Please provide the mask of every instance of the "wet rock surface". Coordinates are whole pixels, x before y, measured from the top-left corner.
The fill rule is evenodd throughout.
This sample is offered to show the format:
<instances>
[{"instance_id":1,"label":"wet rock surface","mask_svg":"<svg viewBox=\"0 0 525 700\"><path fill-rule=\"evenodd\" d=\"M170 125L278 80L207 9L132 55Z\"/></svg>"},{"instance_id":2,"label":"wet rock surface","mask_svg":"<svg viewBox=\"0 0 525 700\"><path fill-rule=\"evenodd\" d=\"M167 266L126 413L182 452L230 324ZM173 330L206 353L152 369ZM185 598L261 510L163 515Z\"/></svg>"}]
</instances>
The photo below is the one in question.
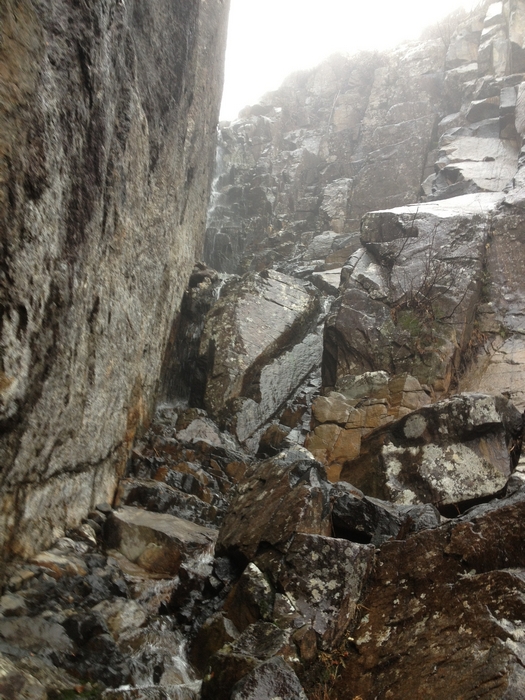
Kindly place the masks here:
<instances>
[{"instance_id":1,"label":"wet rock surface","mask_svg":"<svg viewBox=\"0 0 525 700\"><path fill-rule=\"evenodd\" d=\"M397 422L372 434L362 442L360 457L344 464L340 478L350 482L370 495L401 504L433 503L440 507L460 504L495 495L503 489L514 466L511 456L521 450L522 417L518 410L504 398L477 394L463 394L415 411Z\"/></svg>"},{"instance_id":2,"label":"wet rock surface","mask_svg":"<svg viewBox=\"0 0 525 700\"><path fill-rule=\"evenodd\" d=\"M524 681L519 630L522 624L523 555L520 543L523 490L490 506L481 506L457 521L435 530L420 533L403 542L393 542L383 545L378 553L375 572L362 605L367 606L353 636L351 663L341 669L341 676L334 690L334 697L349 698L359 695L370 697L390 693L392 697L405 697L413 693L423 693L432 698L449 698L451 694L464 697L517 698L522 694Z\"/></svg>"},{"instance_id":3,"label":"wet rock surface","mask_svg":"<svg viewBox=\"0 0 525 700\"><path fill-rule=\"evenodd\" d=\"M436 392L447 391L457 369L460 355L467 347L472 337L476 308L481 296L481 281L491 226L491 214L501 200L501 194L479 194L460 197L442 202L414 205L396 210L372 212L363 219L361 238L363 246L347 263L341 296L334 305L326 323L323 365L324 385L334 387L342 376L381 370L393 374L410 373L423 384L432 386Z\"/></svg>"},{"instance_id":4,"label":"wet rock surface","mask_svg":"<svg viewBox=\"0 0 525 700\"><path fill-rule=\"evenodd\" d=\"M161 362L169 331L200 247L213 166L215 126L219 108L228 3L206 3L190 0L184 7L160 0L137 3L85 5L53 0L39 2L7 0L0 9L1 78L0 211L3 268L0 286L2 367L0 380L1 462L0 544L2 553L29 556L46 547L69 527L75 527L96 503L111 499L118 479L122 474L136 433L151 416Z\"/></svg>"},{"instance_id":5,"label":"wet rock surface","mask_svg":"<svg viewBox=\"0 0 525 700\"><path fill-rule=\"evenodd\" d=\"M320 308L317 296L301 282L272 271L257 275L249 275L226 286L219 300L207 316L201 338L197 363L202 375L202 403L210 415L225 425L244 443L278 411L301 383L321 361L321 338L315 331Z\"/></svg>"},{"instance_id":6,"label":"wet rock surface","mask_svg":"<svg viewBox=\"0 0 525 700\"><path fill-rule=\"evenodd\" d=\"M99 494L69 526L41 547L38 533L28 559L10 562L0 600L0 696L8 698L68 698L221 700L410 698L523 698L525 685L523 521L524 495L522 292L523 177L525 2L482 3L472 15L456 14L439 34L383 55L332 58L317 68L294 77L220 132L223 171L217 173L204 262L195 266L165 352L156 418L135 443L117 490L88 486ZM129 447L145 410L126 421ZM172 318L159 318L151 316L166 338ZM92 322L102 332L103 300ZM75 492L67 478L61 503ZM89 481L90 470L78 469L75 478ZM95 364L95 385L107 375ZM140 405L141 387L129 405ZM119 417L116 396L111 419Z\"/></svg>"}]
</instances>

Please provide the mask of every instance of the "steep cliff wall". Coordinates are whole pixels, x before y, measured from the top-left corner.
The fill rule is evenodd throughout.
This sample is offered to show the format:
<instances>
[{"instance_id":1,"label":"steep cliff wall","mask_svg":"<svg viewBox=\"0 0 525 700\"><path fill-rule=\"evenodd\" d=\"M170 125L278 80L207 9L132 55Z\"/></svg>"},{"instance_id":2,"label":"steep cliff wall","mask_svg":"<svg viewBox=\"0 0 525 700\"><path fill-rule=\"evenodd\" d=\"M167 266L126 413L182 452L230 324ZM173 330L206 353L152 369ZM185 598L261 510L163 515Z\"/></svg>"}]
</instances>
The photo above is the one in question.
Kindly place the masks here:
<instances>
[{"instance_id":1,"label":"steep cliff wall","mask_svg":"<svg viewBox=\"0 0 525 700\"><path fill-rule=\"evenodd\" d=\"M218 170L214 206L210 215L206 251L209 264L229 272L276 266L287 272L303 261L306 267L328 256L320 254L328 243L334 243L328 263L340 267L359 243L360 219L369 211L471 193L501 191L510 182L517 169L519 140L514 121L517 93L525 68L525 13L523 1L481 2L470 15L458 13L426 32L426 39L401 46L393 51L347 57L335 55L316 68L290 76L276 92L266 94L257 105L246 108L235 121L221 125ZM316 237L329 231L332 239Z\"/></svg>"},{"instance_id":2,"label":"steep cliff wall","mask_svg":"<svg viewBox=\"0 0 525 700\"><path fill-rule=\"evenodd\" d=\"M27 556L79 521L93 503L110 499L137 430L147 420L170 327L194 261L201 248L215 144L215 128L220 98L228 0L188 0L179 4L164 0L103 0L97 3L60 0L7 0L0 5L0 374L0 461L1 465L0 548Z\"/></svg>"}]
</instances>

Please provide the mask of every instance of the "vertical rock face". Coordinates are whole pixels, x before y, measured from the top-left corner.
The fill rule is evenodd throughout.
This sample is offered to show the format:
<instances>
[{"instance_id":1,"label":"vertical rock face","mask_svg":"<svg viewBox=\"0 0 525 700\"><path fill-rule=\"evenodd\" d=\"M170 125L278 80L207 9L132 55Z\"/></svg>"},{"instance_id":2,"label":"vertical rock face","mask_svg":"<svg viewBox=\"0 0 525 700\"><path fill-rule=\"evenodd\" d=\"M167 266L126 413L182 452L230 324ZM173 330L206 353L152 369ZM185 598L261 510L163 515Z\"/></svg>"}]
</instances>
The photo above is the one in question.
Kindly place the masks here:
<instances>
[{"instance_id":1,"label":"vertical rock face","mask_svg":"<svg viewBox=\"0 0 525 700\"><path fill-rule=\"evenodd\" d=\"M214 147L214 132L218 111L228 0L189 0L181 4L163 0L129 1L107 0L94 4L53 0L6 0L0 8L0 327L0 454L1 472L0 543L14 553L29 554L81 519L91 504L110 498L135 434L148 415L169 330L195 258L201 248Z\"/></svg>"},{"instance_id":2,"label":"vertical rock face","mask_svg":"<svg viewBox=\"0 0 525 700\"><path fill-rule=\"evenodd\" d=\"M244 111L240 119L224 126L220 134L220 173L206 246L208 260L215 268L230 272L250 268L261 269L275 262L285 261L306 250L316 234L331 231L333 235L359 230L359 219L368 211L381 207L407 204L418 199L421 177L432 142L439 112L442 108L442 71L445 51L442 41L432 40L418 44L409 51L402 49L386 54L366 54L350 57L334 56L313 70L292 75L277 92L267 94L259 104Z\"/></svg>"}]
</instances>

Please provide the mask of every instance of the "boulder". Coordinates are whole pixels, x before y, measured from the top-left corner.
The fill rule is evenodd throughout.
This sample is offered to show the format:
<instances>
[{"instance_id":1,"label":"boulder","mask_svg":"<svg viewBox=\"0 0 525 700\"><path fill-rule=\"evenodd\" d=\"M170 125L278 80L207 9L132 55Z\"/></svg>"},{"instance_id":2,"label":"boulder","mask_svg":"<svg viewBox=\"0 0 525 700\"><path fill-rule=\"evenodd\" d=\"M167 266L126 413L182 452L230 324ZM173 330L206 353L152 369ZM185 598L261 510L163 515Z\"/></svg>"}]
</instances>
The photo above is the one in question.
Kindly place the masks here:
<instances>
[{"instance_id":1,"label":"boulder","mask_svg":"<svg viewBox=\"0 0 525 700\"><path fill-rule=\"evenodd\" d=\"M215 505L210 505L194 495L185 493L163 482L154 480L126 479L120 481L115 503L116 507L123 505L139 507L151 511L175 516L205 526L217 526L222 519L222 515Z\"/></svg>"},{"instance_id":2,"label":"boulder","mask_svg":"<svg viewBox=\"0 0 525 700\"><path fill-rule=\"evenodd\" d=\"M205 370L203 401L210 416L230 426L241 442L247 441L281 407L303 380L320 361L320 338L314 331L320 308L317 297L300 282L284 275L271 271L260 275L249 275L239 281L228 285L217 304L208 315L201 340L199 363Z\"/></svg>"},{"instance_id":3,"label":"boulder","mask_svg":"<svg viewBox=\"0 0 525 700\"><path fill-rule=\"evenodd\" d=\"M385 372L366 372L362 375L342 377L337 383L338 392L333 392L315 399L312 406L313 417L318 424L306 438L305 445L319 461L326 465L330 480L337 480L339 473L336 466L360 455L361 439L375 429L430 403L430 399L416 378L406 374L391 377Z\"/></svg>"},{"instance_id":4,"label":"boulder","mask_svg":"<svg viewBox=\"0 0 525 700\"><path fill-rule=\"evenodd\" d=\"M140 604L133 600L126 600L121 598L117 598L113 600L105 600L93 607L93 611L98 612L105 621L110 632L116 640L127 631L142 627L146 623L147 615L144 609Z\"/></svg>"},{"instance_id":5,"label":"boulder","mask_svg":"<svg viewBox=\"0 0 525 700\"><path fill-rule=\"evenodd\" d=\"M369 543L378 546L388 539L403 539L413 532L438 527L441 523L441 518L439 513L433 505L396 506L389 502L366 496L359 496L354 488L342 481L332 489L332 516L334 535L354 542Z\"/></svg>"},{"instance_id":6,"label":"boulder","mask_svg":"<svg viewBox=\"0 0 525 700\"><path fill-rule=\"evenodd\" d=\"M221 527L217 544L217 553L230 555L245 562L252 561L261 547L270 545L279 549L286 549L292 536L297 533L329 535L331 531L329 501L330 486L322 472L320 465L300 451L289 450L276 457L264 461L253 475L242 484Z\"/></svg>"},{"instance_id":7,"label":"boulder","mask_svg":"<svg viewBox=\"0 0 525 700\"><path fill-rule=\"evenodd\" d=\"M264 553L256 560L260 568L266 572L281 597L276 599L273 615L274 622L282 627L298 629L305 626L315 632L319 649L326 650L338 647L354 618L364 582L374 558L374 547L330 537L297 533L284 555L274 552ZM285 608L283 597L287 604Z\"/></svg>"},{"instance_id":8,"label":"boulder","mask_svg":"<svg viewBox=\"0 0 525 700\"><path fill-rule=\"evenodd\" d=\"M30 674L19 670L15 664L9 659L3 655L0 655L0 696L5 700L47 700L48 697L45 686Z\"/></svg>"},{"instance_id":9,"label":"boulder","mask_svg":"<svg viewBox=\"0 0 525 700\"><path fill-rule=\"evenodd\" d=\"M236 640L241 635L231 620L222 613L216 613L205 621L192 642L190 649L189 657L192 664L203 675L211 656L220 650L223 646Z\"/></svg>"},{"instance_id":10,"label":"boulder","mask_svg":"<svg viewBox=\"0 0 525 700\"><path fill-rule=\"evenodd\" d=\"M250 563L246 568L226 599L223 609L238 630L242 632L250 625L260 620L272 621L272 616L274 605L275 593L267 578L263 573L254 563Z\"/></svg>"},{"instance_id":11,"label":"boulder","mask_svg":"<svg viewBox=\"0 0 525 700\"><path fill-rule=\"evenodd\" d=\"M231 700L265 700L278 697L290 700L307 700L306 695L294 671L278 656L263 663L242 679L234 686L231 696Z\"/></svg>"},{"instance_id":12,"label":"boulder","mask_svg":"<svg viewBox=\"0 0 525 700\"><path fill-rule=\"evenodd\" d=\"M189 567L202 558L211 557L218 532L171 515L150 512L124 505L120 510L113 512L106 525L106 535L109 546L119 550L130 561L135 562L148 571L163 574L167 577L177 574L182 564Z\"/></svg>"},{"instance_id":13,"label":"boulder","mask_svg":"<svg viewBox=\"0 0 525 700\"><path fill-rule=\"evenodd\" d=\"M47 570L51 576L58 579L66 575L85 575L87 572L85 564L80 558L69 553L66 555L56 551L50 550L49 551L41 552L32 558L31 562L36 565Z\"/></svg>"},{"instance_id":14,"label":"boulder","mask_svg":"<svg viewBox=\"0 0 525 700\"><path fill-rule=\"evenodd\" d=\"M340 477L361 489L368 495L401 504L435 503L440 509L449 506L459 507L463 504L495 495L504 488L518 456L522 430L522 415L506 398L477 394L462 394L418 410L384 428L379 429L363 440L360 457L344 464Z\"/></svg>"},{"instance_id":15,"label":"boulder","mask_svg":"<svg viewBox=\"0 0 525 700\"><path fill-rule=\"evenodd\" d=\"M234 642L225 646L211 658L207 674L204 679L201 694L202 700L229 700L236 684L273 657L293 658L294 654L293 647L290 643L290 634L272 624L265 622L259 622L248 627L242 635Z\"/></svg>"},{"instance_id":16,"label":"boulder","mask_svg":"<svg viewBox=\"0 0 525 700\"><path fill-rule=\"evenodd\" d=\"M74 646L61 625L55 622L46 620L44 616L38 615L33 617L25 616L13 618L0 618L0 637L3 642L13 646L17 646L30 653L38 653L47 658L64 654L71 654L74 650Z\"/></svg>"}]
</instances>

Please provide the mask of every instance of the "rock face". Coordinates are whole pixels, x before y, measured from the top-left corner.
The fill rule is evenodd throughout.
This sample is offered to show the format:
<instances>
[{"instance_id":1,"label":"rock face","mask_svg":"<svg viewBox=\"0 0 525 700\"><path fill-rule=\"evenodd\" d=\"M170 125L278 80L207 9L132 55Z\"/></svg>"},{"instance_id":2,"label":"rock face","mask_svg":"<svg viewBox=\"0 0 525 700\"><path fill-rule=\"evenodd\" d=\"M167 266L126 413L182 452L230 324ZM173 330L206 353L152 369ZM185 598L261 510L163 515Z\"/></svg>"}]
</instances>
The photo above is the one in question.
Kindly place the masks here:
<instances>
[{"instance_id":1,"label":"rock face","mask_svg":"<svg viewBox=\"0 0 525 700\"><path fill-rule=\"evenodd\" d=\"M206 249L207 260L217 269L234 272L251 268L259 269L303 255L306 262L327 258L327 251L337 256L338 245L333 245L343 232L357 232L361 215L372 209L411 203L419 197L420 179L431 143L440 101L441 70L444 58L443 44L435 40L420 45L411 52L395 51L387 55L363 55L350 58L334 57L312 71L293 76L276 92L268 95L239 119L221 130L220 143L222 170L218 180ZM352 244L348 239L342 247ZM396 178L391 176L395 166Z\"/></svg>"},{"instance_id":2,"label":"rock face","mask_svg":"<svg viewBox=\"0 0 525 700\"><path fill-rule=\"evenodd\" d=\"M59 535L66 526L77 524L92 504L110 499L136 433L149 414L170 326L201 244L212 164L228 3L191 0L182 5L160 0L89 5L55 1L7 0L0 9L1 104L0 109L0 222L3 267L0 274L1 346L0 388L1 458L0 547L27 556Z\"/></svg>"},{"instance_id":3,"label":"rock face","mask_svg":"<svg viewBox=\"0 0 525 700\"><path fill-rule=\"evenodd\" d=\"M345 268L341 295L334 305L326 325L323 367L325 385L334 386L341 377L370 371L385 370L393 374L409 372L423 384L430 384L438 393L447 390L459 364L460 355L471 339L476 310L481 297L486 248L489 239L491 214L502 199L501 194L478 194L459 197L450 200L370 213L363 218L361 237L363 247L350 258Z\"/></svg>"}]
</instances>

